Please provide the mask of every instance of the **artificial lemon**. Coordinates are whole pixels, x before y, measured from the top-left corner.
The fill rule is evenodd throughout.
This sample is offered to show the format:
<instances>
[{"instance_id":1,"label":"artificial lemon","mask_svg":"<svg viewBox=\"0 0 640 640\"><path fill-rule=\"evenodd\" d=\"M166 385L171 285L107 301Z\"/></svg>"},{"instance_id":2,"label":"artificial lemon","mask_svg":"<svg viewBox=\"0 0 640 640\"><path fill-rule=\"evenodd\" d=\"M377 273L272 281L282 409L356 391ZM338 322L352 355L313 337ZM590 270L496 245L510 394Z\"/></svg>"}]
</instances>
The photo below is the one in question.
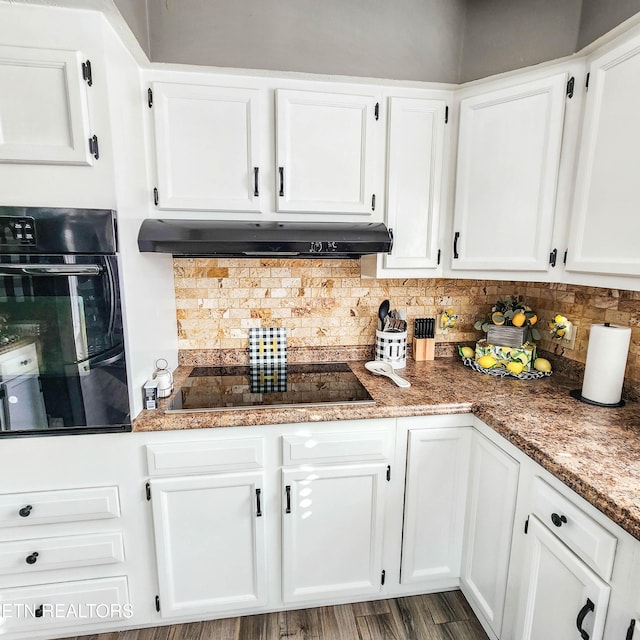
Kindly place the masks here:
<instances>
[{"instance_id":1,"label":"artificial lemon","mask_svg":"<svg viewBox=\"0 0 640 640\"><path fill-rule=\"evenodd\" d=\"M488 369L495 367L497 364L497 360L489 354L483 356L477 360L479 366L483 368Z\"/></svg>"},{"instance_id":2,"label":"artificial lemon","mask_svg":"<svg viewBox=\"0 0 640 640\"><path fill-rule=\"evenodd\" d=\"M449 317L453 317L455 314L455 310L452 308L447 308L445 312Z\"/></svg>"},{"instance_id":3,"label":"artificial lemon","mask_svg":"<svg viewBox=\"0 0 640 640\"><path fill-rule=\"evenodd\" d=\"M466 346L460 349L462 356L468 358L473 358L475 354L474 350L470 347Z\"/></svg>"},{"instance_id":4,"label":"artificial lemon","mask_svg":"<svg viewBox=\"0 0 640 640\"><path fill-rule=\"evenodd\" d=\"M532 326L536 324L538 320L537 315L534 315L529 318L529 324Z\"/></svg>"},{"instance_id":5,"label":"artificial lemon","mask_svg":"<svg viewBox=\"0 0 640 640\"><path fill-rule=\"evenodd\" d=\"M559 314L554 317L554 322L558 324L560 324L564 322L566 319L561 315Z\"/></svg>"},{"instance_id":6,"label":"artificial lemon","mask_svg":"<svg viewBox=\"0 0 640 640\"><path fill-rule=\"evenodd\" d=\"M535 370L543 372L551 372L552 369L551 364L547 359L543 358L538 358L533 362L533 366Z\"/></svg>"},{"instance_id":7,"label":"artificial lemon","mask_svg":"<svg viewBox=\"0 0 640 640\"><path fill-rule=\"evenodd\" d=\"M520 327L525 323L526 319L526 315L522 312L518 312L513 315L512 322L513 326Z\"/></svg>"},{"instance_id":8,"label":"artificial lemon","mask_svg":"<svg viewBox=\"0 0 640 640\"><path fill-rule=\"evenodd\" d=\"M494 312L491 318L494 325L496 325L500 326L504 324L505 320L505 319L502 313L498 312Z\"/></svg>"},{"instance_id":9,"label":"artificial lemon","mask_svg":"<svg viewBox=\"0 0 640 640\"><path fill-rule=\"evenodd\" d=\"M562 328L558 328L555 332L555 337L560 338L564 337L566 333L566 329Z\"/></svg>"},{"instance_id":10,"label":"artificial lemon","mask_svg":"<svg viewBox=\"0 0 640 640\"><path fill-rule=\"evenodd\" d=\"M521 374L524 369L524 365L521 362L517 361L512 361L507 364L506 369L510 372L515 375L517 375Z\"/></svg>"}]
</instances>

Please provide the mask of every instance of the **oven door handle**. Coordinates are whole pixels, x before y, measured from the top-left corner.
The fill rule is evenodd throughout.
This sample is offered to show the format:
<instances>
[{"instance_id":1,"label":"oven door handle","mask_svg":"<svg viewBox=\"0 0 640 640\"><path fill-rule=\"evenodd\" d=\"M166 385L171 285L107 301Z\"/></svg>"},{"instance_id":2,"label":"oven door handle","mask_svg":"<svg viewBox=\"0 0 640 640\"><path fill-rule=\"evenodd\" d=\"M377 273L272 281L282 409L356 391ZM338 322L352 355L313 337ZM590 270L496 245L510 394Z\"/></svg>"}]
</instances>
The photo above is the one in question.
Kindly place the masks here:
<instances>
[{"instance_id":1,"label":"oven door handle","mask_svg":"<svg viewBox=\"0 0 640 640\"><path fill-rule=\"evenodd\" d=\"M48 265L27 264L0 264L0 274L5 275L11 275L48 276L100 276L104 270L103 266L95 265L82 265L70 264Z\"/></svg>"}]
</instances>

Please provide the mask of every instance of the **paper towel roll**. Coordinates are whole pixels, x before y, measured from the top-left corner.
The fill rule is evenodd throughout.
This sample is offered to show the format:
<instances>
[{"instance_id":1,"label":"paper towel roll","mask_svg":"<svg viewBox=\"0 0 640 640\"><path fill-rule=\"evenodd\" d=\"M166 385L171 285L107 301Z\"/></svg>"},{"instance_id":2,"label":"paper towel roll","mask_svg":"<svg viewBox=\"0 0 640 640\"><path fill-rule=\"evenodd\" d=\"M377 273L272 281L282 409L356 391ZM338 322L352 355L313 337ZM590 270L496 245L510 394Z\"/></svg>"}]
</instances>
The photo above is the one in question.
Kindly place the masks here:
<instances>
[{"instance_id":1,"label":"paper towel roll","mask_svg":"<svg viewBox=\"0 0 640 640\"><path fill-rule=\"evenodd\" d=\"M602 404L613 405L618 403L621 399L624 376L630 341L631 331L629 327L614 326L607 324L595 324L591 326L582 390L583 398Z\"/></svg>"}]
</instances>

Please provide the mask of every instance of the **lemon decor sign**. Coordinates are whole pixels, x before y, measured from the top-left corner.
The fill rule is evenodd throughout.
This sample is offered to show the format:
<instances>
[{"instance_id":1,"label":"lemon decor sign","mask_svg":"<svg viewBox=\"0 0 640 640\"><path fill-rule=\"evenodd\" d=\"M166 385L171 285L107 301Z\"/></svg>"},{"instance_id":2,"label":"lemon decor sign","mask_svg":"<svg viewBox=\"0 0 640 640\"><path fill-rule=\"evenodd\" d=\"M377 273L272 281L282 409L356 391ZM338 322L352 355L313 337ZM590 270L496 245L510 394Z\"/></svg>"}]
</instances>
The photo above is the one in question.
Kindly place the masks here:
<instances>
[{"instance_id":1,"label":"lemon decor sign","mask_svg":"<svg viewBox=\"0 0 640 640\"><path fill-rule=\"evenodd\" d=\"M528 342L518 347L491 344L484 340L476 342L475 355L475 359L482 368L492 368L496 366L504 368L517 375L523 371L530 371L533 362L536 358L536 345ZM495 361L490 366L486 366L491 360ZM508 367L507 365L517 363L517 366ZM515 369L520 369L518 368L523 367L516 373Z\"/></svg>"}]
</instances>

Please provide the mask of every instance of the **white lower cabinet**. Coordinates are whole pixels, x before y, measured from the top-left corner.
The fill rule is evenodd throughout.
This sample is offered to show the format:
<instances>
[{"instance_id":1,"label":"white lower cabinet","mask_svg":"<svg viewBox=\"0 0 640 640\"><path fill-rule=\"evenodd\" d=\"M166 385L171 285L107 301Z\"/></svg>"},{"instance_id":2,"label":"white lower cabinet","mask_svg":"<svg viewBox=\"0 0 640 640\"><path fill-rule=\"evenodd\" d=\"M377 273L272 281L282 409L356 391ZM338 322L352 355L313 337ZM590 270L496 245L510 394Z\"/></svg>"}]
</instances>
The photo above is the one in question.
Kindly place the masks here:
<instances>
[{"instance_id":1,"label":"white lower cabinet","mask_svg":"<svg viewBox=\"0 0 640 640\"><path fill-rule=\"evenodd\" d=\"M463 535L471 428L467 427L414 429L409 430L401 570L401 584L433 585L434 581L449 579L455 584L460 574L460 563Z\"/></svg>"},{"instance_id":2,"label":"white lower cabinet","mask_svg":"<svg viewBox=\"0 0 640 640\"><path fill-rule=\"evenodd\" d=\"M152 479L150 485L152 499L159 585L160 614L166 618L202 614L209 616L215 612L258 607L266 603L266 566L265 540L261 499L263 481L261 472Z\"/></svg>"},{"instance_id":3,"label":"white lower cabinet","mask_svg":"<svg viewBox=\"0 0 640 640\"><path fill-rule=\"evenodd\" d=\"M387 464L362 464L283 470L282 563L283 599L285 603L353 595L356 596L379 593L381 589L385 492Z\"/></svg>"},{"instance_id":4,"label":"white lower cabinet","mask_svg":"<svg viewBox=\"0 0 640 640\"><path fill-rule=\"evenodd\" d=\"M522 640L548 640L552 638L581 638L592 640L601 640L604 636L604 626L611 587L600 578L532 514L528 523L529 546L527 582L522 601L518 637Z\"/></svg>"},{"instance_id":5,"label":"white lower cabinet","mask_svg":"<svg viewBox=\"0 0 640 640\"><path fill-rule=\"evenodd\" d=\"M49 629L57 631L56 638L62 628L71 630L75 628L91 624L115 622L127 616L130 607L127 578L123 576L106 578L26 586L0 590L0 599L2 614L0 635L11 637L15 634L20 638L42 637Z\"/></svg>"},{"instance_id":6,"label":"white lower cabinet","mask_svg":"<svg viewBox=\"0 0 640 640\"><path fill-rule=\"evenodd\" d=\"M484 616L496 636L500 637L503 617L519 476L519 463L478 432L473 432L461 577L461 586L465 595Z\"/></svg>"}]
</instances>

